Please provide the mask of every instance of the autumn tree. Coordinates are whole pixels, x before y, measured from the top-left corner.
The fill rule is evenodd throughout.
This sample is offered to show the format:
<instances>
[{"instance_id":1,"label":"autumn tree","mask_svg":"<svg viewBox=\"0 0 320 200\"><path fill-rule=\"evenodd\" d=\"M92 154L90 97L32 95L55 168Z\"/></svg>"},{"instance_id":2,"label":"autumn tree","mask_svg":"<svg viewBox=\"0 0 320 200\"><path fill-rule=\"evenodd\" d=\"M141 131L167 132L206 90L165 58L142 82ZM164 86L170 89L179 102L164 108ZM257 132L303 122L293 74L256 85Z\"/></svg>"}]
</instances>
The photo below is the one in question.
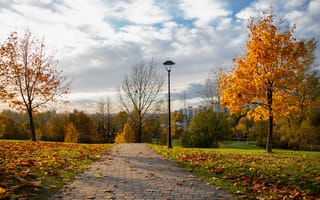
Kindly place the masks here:
<instances>
[{"instance_id":1,"label":"autumn tree","mask_svg":"<svg viewBox=\"0 0 320 200\"><path fill-rule=\"evenodd\" d=\"M0 138L10 139L14 138L16 131L16 126L14 121L7 116L3 114L0 114Z\"/></svg>"},{"instance_id":2,"label":"autumn tree","mask_svg":"<svg viewBox=\"0 0 320 200\"><path fill-rule=\"evenodd\" d=\"M147 64L142 61L132 66L130 74L126 75L119 90L120 101L123 106L130 117L134 125L134 129L136 134L136 142L142 142L142 137L143 123L144 117L151 107L156 101L161 89L163 84L163 80L157 72L156 68L156 64L152 61Z\"/></svg>"},{"instance_id":3,"label":"autumn tree","mask_svg":"<svg viewBox=\"0 0 320 200\"><path fill-rule=\"evenodd\" d=\"M112 123L114 127L114 131L115 133L119 133L122 132L125 125L127 121L129 116L128 115L125 111L121 111L117 113L112 119L111 123Z\"/></svg>"},{"instance_id":4,"label":"autumn tree","mask_svg":"<svg viewBox=\"0 0 320 200\"><path fill-rule=\"evenodd\" d=\"M135 133L130 124L130 120L128 120L128 121L124 126L123 131L119 133L118 134L115 139L115 143L130 143L135 142L136 138L135 140Z\"/></svg>"},{"instance_id":5,"label":"autumn tree","mask_svg":"<svg viewBox=\"0 0 320 200\"><path fill-rule=\"evenodd\" d=\"M65 133L64 142L71 143L77 143L78 141L79 134L78 133L76 129L73 124L74 123L69 123L65 126L64 131Z\"/></svg>"},{"instance_id":6,"label":"autumn tree","mask_svg":"<svg viewBox=\"0 0 320 200\"><path fill-rule=\"evenodd\" d=\"M49 102L55 102L62 99L60 98L69 91L69 84L62 75L62 71L58 71L56 68L58 62L53 56L46 53L46 49L43 41L33 36L28 29L24 34L20 36L15 32L11 33L7 40L1 45L0 61L1 67L5 69L6 74L4 81L6 87L1 89L5 90L6 97L5 100L12 107L19 109L24 110L28 113L30 130L32 135L32 140L36 141L36 129L34 123L34 112L47 106Z\"/></svg>"},{"instance_id":7,"label":"autumn tree","mask_svg":"<svg viewBox=\"0 0 320 200\"><path fill-rule=\"evenodd\" d=\"M73 125L76 129L79 135L78 136L78 142L83 143L95 143L101 141L102 137L97 133L93 119L88 115L82 111L80 111L74 110L73 113L70 113L68 119L69 122L73 124Z\"/></svg>"},{"instance_id":8,"label":"autumn tree","mask_svg":"<svg viewBox=\"0 0 320 200\"><path fill-rule=\"evenodd\" d=\"M221 82L222 96L222 104L229 108L232 113L238 113L245 110L249 110L248 117L258 120L263 120L268 119L269 123L269 128L266 145L267 152L272 152L272 139L274 122L280 118L297 112L298 110L297 100L295 96L300 87L297 78L300 72L305 70L305 62L308 52L305 41L296 39L293 34L296 27L290 28L283 27L283 21L275 23L275 15L264 13L257 20L251 18L248 25L249 32L248 35L248 40L246 44L247 50L242 56L234 58L234 62L236 66L232 69L231 74L224 76Z\"/></svg>"},{"instance_id":9,"label":"autumn tree","mask_svg":"<svg viewBox=\"0 0 320 200\"><path fill-rule=\"evenodd\" d=\"M52 117L43 127L42 133L43 132L42 140L49 141L56 141L63 142L65 137L65 128L69 122L67 114L56 114L52 116Z\"/></svg>"}]
</instances>

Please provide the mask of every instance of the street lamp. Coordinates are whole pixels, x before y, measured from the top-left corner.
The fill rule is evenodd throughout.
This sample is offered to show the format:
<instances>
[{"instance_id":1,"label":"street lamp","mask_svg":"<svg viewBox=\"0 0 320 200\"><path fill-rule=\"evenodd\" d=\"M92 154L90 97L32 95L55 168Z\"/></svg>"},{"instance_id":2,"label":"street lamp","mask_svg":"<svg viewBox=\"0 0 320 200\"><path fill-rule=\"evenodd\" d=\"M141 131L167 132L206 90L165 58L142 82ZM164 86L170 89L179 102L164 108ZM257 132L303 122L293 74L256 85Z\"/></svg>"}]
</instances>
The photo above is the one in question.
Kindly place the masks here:
<instances>
[{"instance_id":1,"label":"street lamp","mask_svg":"<svg viewBox=\"0 0 320 200\"><path fill-rule=\"evenodd\" d=\"M169 61L164 62L163 65L165 65L166 69L168 72L168 148L172 148L171 135L171 114L170 97L170 74L172 66L175 64L173 61L167 60Z\"/></svg>"}]
</instances>

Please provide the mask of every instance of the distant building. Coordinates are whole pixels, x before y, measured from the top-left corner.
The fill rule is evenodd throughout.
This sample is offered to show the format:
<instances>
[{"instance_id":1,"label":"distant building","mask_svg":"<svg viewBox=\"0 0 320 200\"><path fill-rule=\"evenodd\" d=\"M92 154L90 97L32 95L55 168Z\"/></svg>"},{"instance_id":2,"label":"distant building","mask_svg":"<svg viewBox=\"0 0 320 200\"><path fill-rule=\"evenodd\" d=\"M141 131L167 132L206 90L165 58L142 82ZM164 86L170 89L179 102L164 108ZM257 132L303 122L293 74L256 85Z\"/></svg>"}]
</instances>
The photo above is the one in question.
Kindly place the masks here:
<instances>
[{"instance_id":1,"label":"distant building","mask_svg":"<svg viewBox=\"0 0 320 200\"><path fill-rule=\"evenodd\" d=\"M199 106L189 106L185 108L180 108L180 109L175 111L175 114L179 114L177 113L183 114L184 117L183 124L180 125L186 128L190 121L197 113L205 110L209 108L208 107L201 105ZM222 111L226 114L230 113L229 112L228 109L224 108L223 109ZM215 112L219 111L217 109L213 109L214 113Z\"/></svg>"},{"instance_id":2,"label":"distant building","mask_svg":"<svg viewBox=\"0 0 320 200\"><path fill-rule=\"evenodd\" d=\"M184 126L182 127L186 128L189 123L189 122L193 117L194 116L199 112L204 110L207 108L204 106L199 106L195 107L191 106L189 106L185 108L182 108L178 110L175 111L175 114L179 114L177 113L183 114L184 118L183 123L178 125Z\"/></svg>"}]
</instances>

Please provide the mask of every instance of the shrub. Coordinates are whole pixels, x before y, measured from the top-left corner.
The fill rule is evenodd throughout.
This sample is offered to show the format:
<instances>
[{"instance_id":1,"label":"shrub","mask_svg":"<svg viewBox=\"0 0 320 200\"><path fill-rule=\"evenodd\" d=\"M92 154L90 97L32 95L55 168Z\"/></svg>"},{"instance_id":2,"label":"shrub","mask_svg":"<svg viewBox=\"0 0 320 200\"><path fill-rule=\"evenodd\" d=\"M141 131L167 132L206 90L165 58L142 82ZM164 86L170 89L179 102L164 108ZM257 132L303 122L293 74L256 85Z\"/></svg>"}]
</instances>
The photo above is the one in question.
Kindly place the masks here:
<instances>
[{"instance_id":1,"label":"shrub","mask_svg":"<svg viewBox=\"0 0 320 200\"><path fill-rule=\"evenodd\" d=\"M78 141L79 134L73 124L74 123L68 123L65 127L65 133L64 142L71 143L77 143Z\"/></svg>"},{"instance_id":2,"label":"shrub","mask_svg":"<svg viewBox=\"0 0 320 200\"><path fill-rule=\"evenodd\" d=\"M129 123L126 123L123 129L123 131L118 134L115 139L115 143L130 143L135 142L135 133L133 129L131 127Z\"/></svg>"},{"instance_id":3,"label":"shrub","mask_svg":"<svg viewBox=\"0 0 320 200\"><path fill-rule=\"evenodd\" d=\"M201 112L200 112L193 117L190 123L188 130L183 134L181 138L181 142L182 146L186 147L207 148L218 148L218 142L227 139L231 134L231 127L227 121L225 114L221 113L214 112L211 110L206 110Z\"/></svg>"}]
</instances>

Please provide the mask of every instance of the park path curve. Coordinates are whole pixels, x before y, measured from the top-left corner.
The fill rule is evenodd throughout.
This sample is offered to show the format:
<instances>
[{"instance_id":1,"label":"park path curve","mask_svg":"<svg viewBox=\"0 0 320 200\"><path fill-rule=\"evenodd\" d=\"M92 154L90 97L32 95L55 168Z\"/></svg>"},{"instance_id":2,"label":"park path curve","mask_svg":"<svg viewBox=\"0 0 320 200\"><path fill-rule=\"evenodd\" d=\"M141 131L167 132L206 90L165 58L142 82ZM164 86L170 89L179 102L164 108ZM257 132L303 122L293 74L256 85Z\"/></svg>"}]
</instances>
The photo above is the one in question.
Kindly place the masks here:
<instances>
[{"instance_id":1,"label":"park path curve","mask_svg":"<svg viewBox=\"0 0 320 200\"><path fill-rule=\"evenodd\" d=\"M88 199L97 200L107 199L130 200L142 200L146 199L151 200L208 200L214 199L217 200L228 199L232 199L228 194L201 180L189 172L183 169L173 162L165 158L157 153L145 144L118 144L113 147L97 161L93 162L88 168L74 178L70 183L66 185L57 193L50 200L84 200Z\"/></svg>"}]
</instances>

